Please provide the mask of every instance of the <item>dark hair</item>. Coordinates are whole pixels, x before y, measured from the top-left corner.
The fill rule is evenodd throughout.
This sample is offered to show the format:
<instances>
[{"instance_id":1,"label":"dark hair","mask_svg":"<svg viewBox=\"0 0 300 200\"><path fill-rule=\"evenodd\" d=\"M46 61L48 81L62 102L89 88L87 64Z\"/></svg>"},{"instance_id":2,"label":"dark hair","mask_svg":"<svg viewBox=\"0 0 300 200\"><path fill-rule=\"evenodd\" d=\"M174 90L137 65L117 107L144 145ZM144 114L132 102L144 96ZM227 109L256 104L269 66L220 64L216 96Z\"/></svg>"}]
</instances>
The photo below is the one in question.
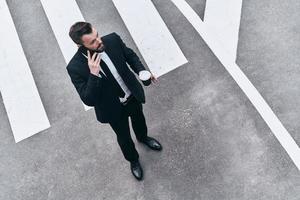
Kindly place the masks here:
<instances>
[{"instance_id":1,"label":"dark hair","mask_svg":"<svg viewBox=\"0 0 300 200\"><path fill-rule=\"evenodd\" d=\"M92 33L92 27L90 23L86 22L76 22L76 23L72 25L69 31L69 35L73 41L77 44L81 45L83 44L82 39L81 39L83 35Z\"/></svg>"}]
</instances>

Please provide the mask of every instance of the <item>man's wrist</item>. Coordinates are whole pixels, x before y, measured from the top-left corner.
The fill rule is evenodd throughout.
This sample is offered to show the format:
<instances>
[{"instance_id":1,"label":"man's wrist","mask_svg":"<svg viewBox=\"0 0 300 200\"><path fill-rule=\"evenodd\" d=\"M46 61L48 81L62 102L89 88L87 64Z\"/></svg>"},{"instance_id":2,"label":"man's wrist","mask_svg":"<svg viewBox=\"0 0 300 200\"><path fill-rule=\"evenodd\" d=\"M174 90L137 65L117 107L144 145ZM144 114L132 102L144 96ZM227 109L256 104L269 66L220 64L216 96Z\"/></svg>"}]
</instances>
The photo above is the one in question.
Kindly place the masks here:
<instances>
[{"instance_id":1,"label":"man's wrist","mask_svg":"<svg viewBox=\"0 0 300 200\"><path fill-rule=\"evenodd\" d=\"M99 71L98 73L92 72L90 72L92 75L99 76Z\"/></svg>"}]
</instances>

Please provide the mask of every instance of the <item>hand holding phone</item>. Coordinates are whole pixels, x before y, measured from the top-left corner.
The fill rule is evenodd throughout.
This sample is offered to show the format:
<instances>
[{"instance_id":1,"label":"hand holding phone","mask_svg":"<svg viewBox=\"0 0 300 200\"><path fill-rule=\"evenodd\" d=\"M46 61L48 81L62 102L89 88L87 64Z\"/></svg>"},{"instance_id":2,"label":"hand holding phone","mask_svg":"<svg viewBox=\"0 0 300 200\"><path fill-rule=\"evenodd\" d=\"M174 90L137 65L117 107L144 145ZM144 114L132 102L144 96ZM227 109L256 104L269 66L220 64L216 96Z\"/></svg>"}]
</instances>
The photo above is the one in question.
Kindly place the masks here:
<instances>
[{"instance_id":1,"label":"hand holding phone","mask_svg":"<svg viewBox=\"0 0 300 200\"><path fill-rule=\"evenodd\" d=\"M94 53L92 56L89 50L87 51L88 59L88 65L90 70L90 74L91 73L97 76L98 76L100 71L100 64L101 58L100 53Z\"/></svg>"}]
</instances>

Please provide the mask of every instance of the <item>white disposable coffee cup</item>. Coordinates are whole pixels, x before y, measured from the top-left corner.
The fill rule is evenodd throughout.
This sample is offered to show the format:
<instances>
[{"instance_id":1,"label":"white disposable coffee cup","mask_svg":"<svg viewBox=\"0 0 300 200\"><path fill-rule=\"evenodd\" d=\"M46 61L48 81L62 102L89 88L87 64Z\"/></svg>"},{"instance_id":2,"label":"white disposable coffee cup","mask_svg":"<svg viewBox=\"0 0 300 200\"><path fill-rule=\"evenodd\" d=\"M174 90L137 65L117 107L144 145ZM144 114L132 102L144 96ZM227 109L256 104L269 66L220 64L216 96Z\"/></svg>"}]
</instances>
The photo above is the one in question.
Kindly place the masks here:
<instances>
[{"instance_id":1,"label":"white disposable coffee cup","mask_svg":"<svg viewBox=\"0 0 300 200\"><path fill-rule=\"evenodd\" d=\"M147 86L151 84L151 73L149 71L145 70L139 72L139 77L141 81L142 81L145 86Z\"/></svg>"}]
</instances>

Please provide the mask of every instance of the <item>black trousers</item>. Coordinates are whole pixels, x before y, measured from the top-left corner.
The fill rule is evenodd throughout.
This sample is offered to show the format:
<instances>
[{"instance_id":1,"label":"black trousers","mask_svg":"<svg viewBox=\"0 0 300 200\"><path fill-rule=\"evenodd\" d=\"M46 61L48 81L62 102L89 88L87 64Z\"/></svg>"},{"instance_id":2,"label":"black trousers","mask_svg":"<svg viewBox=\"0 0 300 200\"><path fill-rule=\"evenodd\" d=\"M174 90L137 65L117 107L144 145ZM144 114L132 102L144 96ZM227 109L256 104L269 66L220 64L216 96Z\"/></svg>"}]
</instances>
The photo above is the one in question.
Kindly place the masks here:
<instances>
[{"instance_id":1,"label":"black trousers","mask_svg":"<svg viewBox=\"0 0 300 200\"><path fill-rule=\"evenodd\" d=\"M118 143L126 160L130 162L134 161L138 161L139 155L136 149L133 141L131 137L130 132L128 117L130 116L133 130L135 134L138 141L144 141L147 136L147 127L145 119L143 112L142 104L139 102L133 97L126 105L122 105L122 112L121 119L117 122L111 122L109 123L112 128L116 134Z\"/></svg>"}]
</instances>

